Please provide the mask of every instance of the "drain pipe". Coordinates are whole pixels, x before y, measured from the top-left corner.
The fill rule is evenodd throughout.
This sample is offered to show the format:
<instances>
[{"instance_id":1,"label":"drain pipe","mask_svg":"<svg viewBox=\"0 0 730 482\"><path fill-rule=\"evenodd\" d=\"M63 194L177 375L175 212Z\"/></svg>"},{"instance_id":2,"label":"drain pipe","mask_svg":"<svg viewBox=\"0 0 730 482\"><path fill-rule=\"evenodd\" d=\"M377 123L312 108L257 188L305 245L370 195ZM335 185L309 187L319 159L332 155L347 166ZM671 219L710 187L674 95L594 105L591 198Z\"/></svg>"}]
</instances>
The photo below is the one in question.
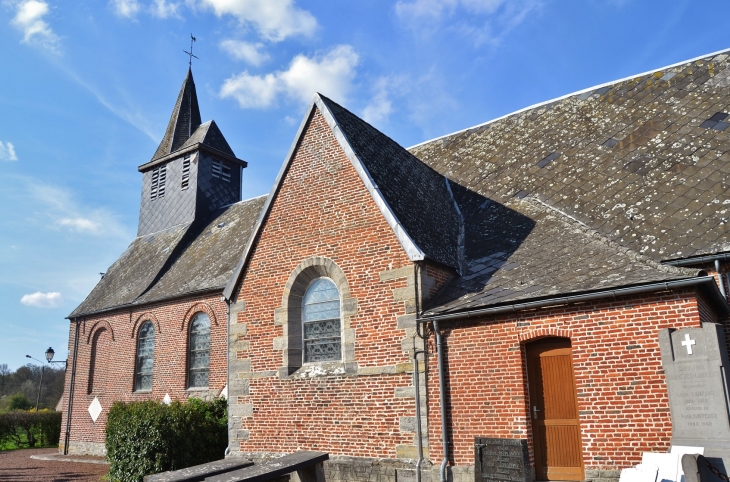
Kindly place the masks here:
<instances>
[{"instance_id":1,"label":"drain pipe","mask_svg":"<svg viewBox=\"0 0 730 482\"><path fill-rule=\"evenodd\" d=\"M433 325L436 339L438 362L439 385L440 397L441 421L443 459L440 469L440 482L447 482L446 469L448 462L448 440L445 395L445 378L443 362L444 358L443 353L444 346L442 336L440 332L437 320L433 320Z\"/></svg>"},{"instance_id":2,"label":"drain pipe","mask_svg":"<svg viewBox=\"0 0 730 482\"><path fill-rule=\"evenodd\" d=\"M723 277L720 271L720 262L719 258L714 260L715 270L717 273L719 283L719 287L722 295L727 301L727 294L725 289Z\"/></svg>"},{"instance_id":3,"label":"drain pipe","mask_svg":"<svg viewBox=\"0 0 730 482\"><path fill-rule=\"evenodd\" d=\"M425 350L419 350L415 349L415 338L414 340L414 352L413 356L414 370L414 385L416 404L416 431L418 455L418 459L416 465L416 482L421 482L421 466L424 459L423 452L423 446L421 420L420 374L417 356L420 354L426 354Z\"/></svg>"}]
</instances>

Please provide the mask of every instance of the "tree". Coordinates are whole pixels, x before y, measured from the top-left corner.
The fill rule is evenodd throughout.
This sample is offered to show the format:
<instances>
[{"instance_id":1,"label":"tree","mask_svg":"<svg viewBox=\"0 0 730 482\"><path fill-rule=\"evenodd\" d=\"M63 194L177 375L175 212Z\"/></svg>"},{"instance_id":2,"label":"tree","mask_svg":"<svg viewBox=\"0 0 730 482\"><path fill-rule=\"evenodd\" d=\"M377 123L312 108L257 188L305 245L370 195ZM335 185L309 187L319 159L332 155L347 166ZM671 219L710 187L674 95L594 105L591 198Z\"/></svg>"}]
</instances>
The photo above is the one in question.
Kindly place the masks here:
<instances>
[{"instance_id":1,"label":"tree","mask_svg":"<svg viewBox=\"0 0 730 482\"><path fill-rule=\"evenodd\" d=\"M6 394L5 389L6 378L11 374L7 364L0 364L0 398L4 395Z\"/></svg>"},{"instance_id":2,"label":"tree","mask_svg":"<svg viewBox=\"0 0 730 482\"><path fill-rule=\"evenodd\" d=\"M32 405L31 403L25 395L19 392L9 397L8 409L12 411L15 410L29 410Z\"/></svg>"}]
</instances>

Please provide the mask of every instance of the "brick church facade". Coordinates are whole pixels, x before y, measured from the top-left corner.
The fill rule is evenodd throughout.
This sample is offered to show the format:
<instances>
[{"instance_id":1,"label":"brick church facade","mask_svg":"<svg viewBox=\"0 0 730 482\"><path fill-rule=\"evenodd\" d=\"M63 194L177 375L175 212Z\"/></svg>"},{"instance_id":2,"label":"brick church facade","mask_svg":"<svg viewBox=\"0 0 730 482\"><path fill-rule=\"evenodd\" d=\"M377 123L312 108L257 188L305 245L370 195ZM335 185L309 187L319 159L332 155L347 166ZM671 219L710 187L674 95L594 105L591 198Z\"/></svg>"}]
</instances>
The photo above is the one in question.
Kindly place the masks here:
<instances>
[{"instance_id":1,"label":"brick church facade","mask_svg":"<svg viewBox=\"0 0 730 482\"><path fill-rule=\"evenodd\" d=\"M216 161L243 168L213 124L200 124L197 107L190 73L174 111L166 140L150 162L140 167L144 177L139 236L71 317L70 364L66 387L73 386L67 449L101 450L105 409L115 400L183 398L199 393L214 397L225 389L229 398L229 456L264 458L303 449L329 452L326 474L330 480L474 480L476 437L525 440L534 480L617 480L619 469L640 463L642 451L667 452L673 429L658 342L658 330L727 322L728 208L730 64L724 52L580 92L406 149L336 103L318 94L311 104L269 196L239 203L240 193L202 195ZM151 200L154 171L167 163L168 179L183 179L176 167L189 152L197 161L197 203L163 210ZM190 386L195 332L190 321L202 312L210 319L208 384L199 392ZM138 367L147 346L155 346L150 389L137 389ZM93 398L101 400L102 414L93 422L86 408ZM97 389L97 370L103 366L107 374ZM218 270L200 270L215 258Z\"/></svg>"}]
</instances>

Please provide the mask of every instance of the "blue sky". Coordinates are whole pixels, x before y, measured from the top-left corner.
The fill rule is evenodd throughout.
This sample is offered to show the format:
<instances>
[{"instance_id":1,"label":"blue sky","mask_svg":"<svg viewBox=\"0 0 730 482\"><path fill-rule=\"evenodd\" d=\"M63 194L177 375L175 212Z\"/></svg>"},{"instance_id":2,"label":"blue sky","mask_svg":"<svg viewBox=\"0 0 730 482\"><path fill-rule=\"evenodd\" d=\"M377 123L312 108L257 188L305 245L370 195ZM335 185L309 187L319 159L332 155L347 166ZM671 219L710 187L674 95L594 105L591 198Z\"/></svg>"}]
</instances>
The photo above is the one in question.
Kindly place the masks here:
<instances>
[{"instance_id":1,"label":"blue sky","mask_svg":"<svg viewBox=\"0 0 730 482\"><path fill-rule=\"evenodd\" d=\"M0 0L0 306L0 362L14 369L26 362L25 353L41 359L46 348L53 345L59 360L67 355L68 315L135 236L142 178L135 168L151 158L164 131L187 67L190 33L195 34L193 68L203 120L215 119L237 156L250 162L244 173L244 199L268 193L314 91L319 91L363 117L405 147L483 122L551 98L730 47L721 22L730 16L730 1L552 0L414 0L386 1L204 0Z\"/></svg>"}]
</instances>

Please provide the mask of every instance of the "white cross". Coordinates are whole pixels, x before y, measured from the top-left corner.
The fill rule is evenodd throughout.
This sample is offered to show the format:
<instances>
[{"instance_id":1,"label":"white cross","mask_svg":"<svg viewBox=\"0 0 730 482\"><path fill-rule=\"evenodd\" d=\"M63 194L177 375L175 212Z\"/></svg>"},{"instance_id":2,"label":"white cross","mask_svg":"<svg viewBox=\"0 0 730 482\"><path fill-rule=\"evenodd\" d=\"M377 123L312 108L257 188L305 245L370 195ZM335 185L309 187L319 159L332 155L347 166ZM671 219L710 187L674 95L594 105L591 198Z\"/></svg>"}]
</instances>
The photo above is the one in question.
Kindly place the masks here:
<instances>
[{"instance_id":1,"label":"white cross","mask_svg":"<svg viewBox=\"0 0 730 482\"><path fill-rule=\"evenodd\" d=\"M689 355L693 354L692 347L692 345L696 345L696 341L691 339L689 333L685 333L685 340L681 342L681 345L685 346L687 350L687 354Z\"/></svg>"}]
</instances>

